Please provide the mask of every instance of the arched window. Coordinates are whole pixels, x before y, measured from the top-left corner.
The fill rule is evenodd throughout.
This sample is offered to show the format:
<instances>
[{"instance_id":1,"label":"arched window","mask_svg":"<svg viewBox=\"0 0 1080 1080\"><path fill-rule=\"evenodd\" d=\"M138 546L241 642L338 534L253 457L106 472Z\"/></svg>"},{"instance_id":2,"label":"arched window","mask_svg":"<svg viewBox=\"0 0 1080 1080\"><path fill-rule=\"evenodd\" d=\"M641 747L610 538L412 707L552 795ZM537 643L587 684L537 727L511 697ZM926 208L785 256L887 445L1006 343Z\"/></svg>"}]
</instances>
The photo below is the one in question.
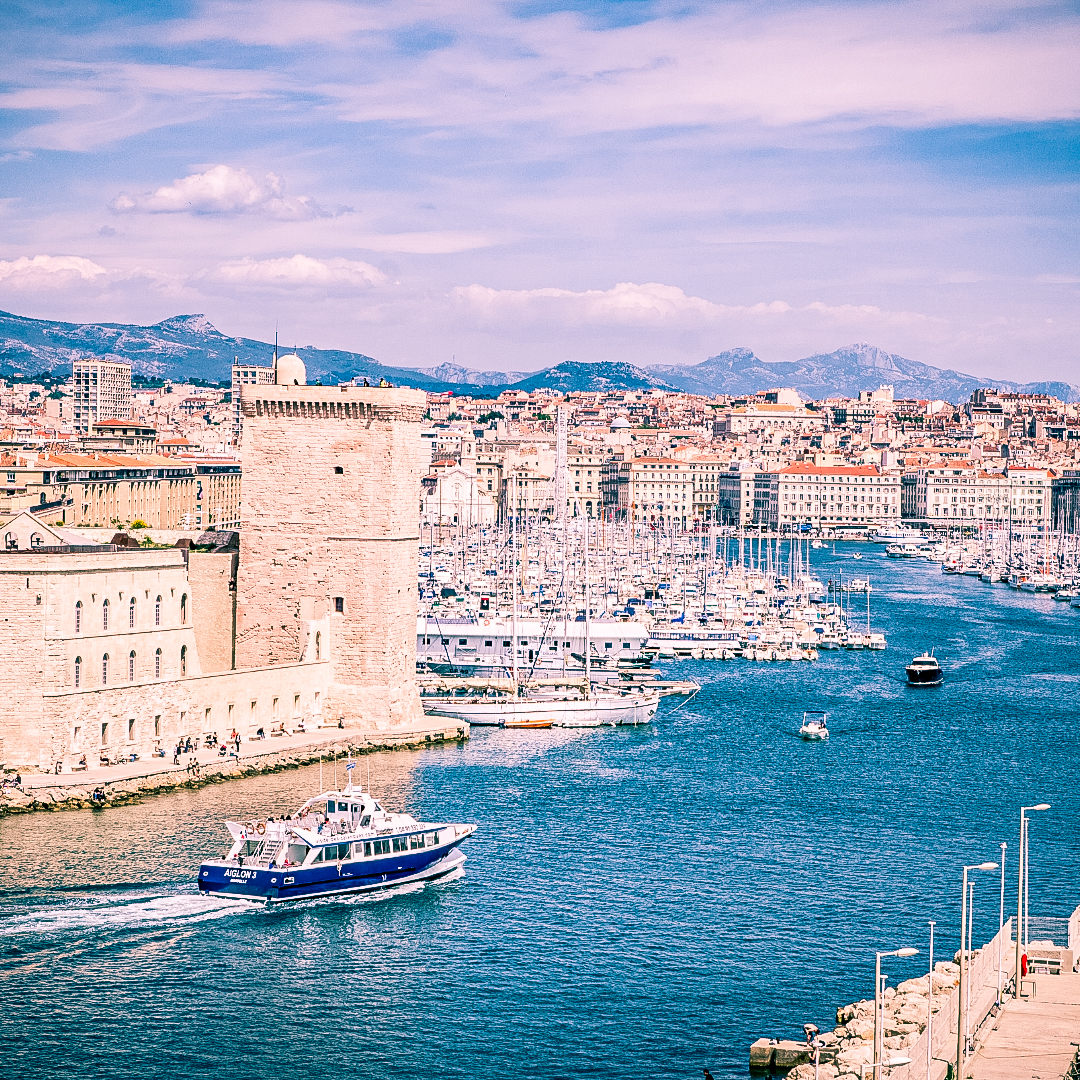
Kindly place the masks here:
<instances>
[{"instance_id":1,"label":"arched window","mask_svg":"<svg viewBox=\"0 0 1080 1080\"><path fill-rule=\"evenodd\" d=\"M317 632L315 638L315 657L317 661L321 659L321 632Z\"/></svg>"},{"instance_id":2,"label":"arched window","mask_svg":"<svg viewBox=\"0 0 1080 1080\"><path fill-rule=\"evenodd\" d=\"M185 645L181 647L180 656L180 676L186 676L187 670L187 646Z\"/></svg>"},{"instance_id":3,"label":"arched window","mask_svg":"<svg viewBox=\"0 0 1080 1080\"><path fill-rule=\"evenodd\" d=\"M160 679L161 673L162 652L160 648L158 648L155 653L155 658L154 675L155 679Z\"/></svg>"},{"instance_id":4,"label":"arched window","mask_svg":"<svg viewBox=\"0 0 1080 1080\"><path fill-rule=\"evenodd\" d=\"M102 660L102 677L101 682L102 686L108 685L109 658L109 654L104 654Z\"/></svg>"},{"instance_id":5,"label":"arched window","mask_svg":"<svg viewBox=\"0 0 1080 1080\"><path fill-rule=\"evenodd\" d=\"M82 661L81 656L76 656L74 663L74 687L79 689L81 682L81 675Z\"/></svg>"},{"instance_id":6,"label":"arched window","mask_svg":"<svg viewBox=\"0 0 1080 1080\"><path fill-rule=\"evenodd\" d=\"M180 607L180 620L181 624L186 624L187 616L187 594L183 594L181 598Z\"/></svg>"},{"instance_id":7,"label":"arched window","mask_svg":"<svg viewBox=\"0 0 1080 1080\"><path fill-rule=\"evenodd\" d=\"M109 602L107 599L103 601L102 610L102 626L103 630L107 631L109 627Z\"/></svg>"},{"instance_id":8,"label":"arched window","mask_svg":"<svg viewBox=\"0 0 1080 1080\"><path fill-rule=\"evenodd\" d=\"M134 650L132 650L129 655L128 662L128 682L135 682L136 672L136 654Z\"/></svg>"},{"instance_id":9,"label":"arched window","mask_svg":"<svg viewBox=\"0 0 1080 1080\"><path fill-rule=\"evenodd\" d=\"M75 606L75 633L78 634L81 632L81 628L83 605L81 601L78 601Z\"/></svg>"},{"instance_id":10,"label":"arched window","mask_svg":"<svg viewBox=\"0 0 1080 1080\"><path fill-rule=\"evenodd\" d=\"M32 549L40 548L44 546L44 539L42 534L36 532L31 534L30 543Z\"/></svg>"},{"instance_id":11,"label":"arched window","mask_svg":"<svg viewBox=\"0 0 1080 1080\"><path fill-rule=\"evenodd\" d=\"M135 629L136 625L136 620L137 610L136 599L132 597L129 604L129 628Z\"/></svg>"},{"instance_id":12,"label":"arched window","mask_svg":"<svg viewBox=\"0 0 1080 1080\"><path fill-rule=\"evenodd\" d=\"M154 626L160 626L161 622L161 613L162 599L160 595L158 595L155 602Z\"/></svg>"},{"instance_id":13,"label":"arched window","mask_svg":"<svg viewBox=\"0 0 1080 1080\"><path fill-rule=\"evenodd\" d=\"M8 550L18 550L18 540L16 535L12 532L5 533L5 548Z\"/></svg>"}]
</instances>

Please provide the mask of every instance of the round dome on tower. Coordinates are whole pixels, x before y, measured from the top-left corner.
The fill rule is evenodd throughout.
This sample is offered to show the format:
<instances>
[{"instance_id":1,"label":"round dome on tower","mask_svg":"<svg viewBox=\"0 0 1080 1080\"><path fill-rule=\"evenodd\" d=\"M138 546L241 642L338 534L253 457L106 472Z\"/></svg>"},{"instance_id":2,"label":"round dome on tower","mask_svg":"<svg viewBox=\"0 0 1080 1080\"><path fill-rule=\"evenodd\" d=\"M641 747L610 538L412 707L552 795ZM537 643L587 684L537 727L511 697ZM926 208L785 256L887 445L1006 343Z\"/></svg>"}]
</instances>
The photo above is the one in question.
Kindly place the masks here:
<instances>
[{"instance_id":1,"label":"round dome on tower","mask_svg":"<svg viewBox=\"0 0 1080 1080\"><path fill-rule=\"evenodd\" d=\"M629 420L624 416L619 416L610 425L611 430L618 430L627 429L631 427Z\"/></svg>"},{"instance_id":2,"label":"round dome on tower","mask_svg":"<svg viewBox=\"0 0 1080 1080\"><path fill-rule=\"evenodd\" d=\"M278 357L276 365L276 384L281 385L306 385L306 368L302 359L297 354L289 354Z\"/></svg>"}]
</instances>

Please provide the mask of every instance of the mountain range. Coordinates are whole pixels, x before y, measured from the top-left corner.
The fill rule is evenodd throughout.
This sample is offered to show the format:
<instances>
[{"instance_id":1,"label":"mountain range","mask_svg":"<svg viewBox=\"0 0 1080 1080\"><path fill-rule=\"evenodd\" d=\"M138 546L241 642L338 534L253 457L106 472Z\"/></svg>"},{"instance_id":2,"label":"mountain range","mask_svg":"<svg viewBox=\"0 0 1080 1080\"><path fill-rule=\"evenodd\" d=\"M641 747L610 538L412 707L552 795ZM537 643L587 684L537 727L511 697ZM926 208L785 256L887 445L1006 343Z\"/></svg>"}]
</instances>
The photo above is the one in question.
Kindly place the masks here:
<instances>
[{"instance_id":1,"label":"mountain range","mask_svg":"<svg viewBox=\"0 0 1080 1080\"><path fill-rule=\"evenodd\" d=\"M696 365L657 365L642 367L623 362L564 362L536 372L483 372L452 364L423 368L391 367L361 353L303 347L295 349L306 363L309 381L333 384L359 377L438 392L493 396L507 389L530 391L544 387L558 392L650 389L682 390L704 395L745 394L772 387L791 387L809 399L852 395L890 383L897 398L941 399L954 402L965 401L976 387L992 386L1004 391L1050 394L1068 402L1080 400L1080 386L1058 381L1023 383L1003 382L921 364L862 342L792 362L765 362L745 347L722 352ZM0 377L25 377L69 369L73 360L94 357L130 362L134 374L150 379L228 381L234 357L247 364L269 365L274 348L270 343L222 334L202 315L180 315L149 326L109 323L74 323L33 319L0 311Z\"/></svg>"}]
</instances>

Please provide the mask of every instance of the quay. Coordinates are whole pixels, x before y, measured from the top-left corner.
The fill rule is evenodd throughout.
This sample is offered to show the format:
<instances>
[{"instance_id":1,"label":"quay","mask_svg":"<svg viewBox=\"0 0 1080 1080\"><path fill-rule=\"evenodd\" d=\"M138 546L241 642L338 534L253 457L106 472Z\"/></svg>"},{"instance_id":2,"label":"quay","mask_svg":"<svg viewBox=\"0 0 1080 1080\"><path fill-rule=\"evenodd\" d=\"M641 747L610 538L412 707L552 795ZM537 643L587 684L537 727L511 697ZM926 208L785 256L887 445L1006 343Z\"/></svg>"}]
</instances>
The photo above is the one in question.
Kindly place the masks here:
<instances>
[{"instance_id":1,"label":"quay","mask_svg":"<svg viewBox=\"0 0 1080 1080\"><path fill-rule=\"evenodd\" d=\"M972 952L965 978L971 982L965 1027L970 1036L962 1080L1071 1080L1080 1064L1080 972L1080 911L1078 907L1067 921L1056 944L1053 940L1029 941L1024 948L1031 970L1021 980L1019 999L1008 990L999 998L999 986L1007 986L1015 975L1016 942L1012 935L1013 920L1009 918L994 939ZM885 988L880 1002L882 1027L879 1035L884 1067L874 1068L875 1001L865 1000L837 1008L835 1029L814 1036L814 1045L804 1039L759 1038L749 1048L750 1073L787 1076L799 1080L957 1080L956 1053L960 1014L958 962L938 961L930 973Z\"/></svg>"},{"instance_id":2,"label":"quay","mask_svg":"<svg viewBox=\"0 0 1080 1080\"><path fill-rule=\"evenodd\" d=\"M463 741L469 737L469 724L447 720L435 728L394 733L361 731L356 729L330 729L241 742L240 753L220 756L218 747L197 749L182 755L183 765L173 765L171 757L146 759L107 767L89 768L79 773L32 773L22 777L21 787L0 792L0 816L38 811L86 809L96 805L90 800L94 790L100 787L106 792L103 807L130 804L146 796L295 768L351 756L398 749L415 749ZM192 759L198 763L197 773L188 766Z\"/></svg>"},{"instance_id":3,"label":"quay","mask_svg":"<svg viewBox=\"0 0 1080 1080\"><path fill-rule=\"evenodd\" d=\"M1078 1057L1077 1043L1080 1039L1080 973L1063 973L1058 975L1040 974L1024 981L1028 996L1008 1002L969 1065L967 1076L976 1080L1062 1080Z\"/></svg>"}]
</instances>

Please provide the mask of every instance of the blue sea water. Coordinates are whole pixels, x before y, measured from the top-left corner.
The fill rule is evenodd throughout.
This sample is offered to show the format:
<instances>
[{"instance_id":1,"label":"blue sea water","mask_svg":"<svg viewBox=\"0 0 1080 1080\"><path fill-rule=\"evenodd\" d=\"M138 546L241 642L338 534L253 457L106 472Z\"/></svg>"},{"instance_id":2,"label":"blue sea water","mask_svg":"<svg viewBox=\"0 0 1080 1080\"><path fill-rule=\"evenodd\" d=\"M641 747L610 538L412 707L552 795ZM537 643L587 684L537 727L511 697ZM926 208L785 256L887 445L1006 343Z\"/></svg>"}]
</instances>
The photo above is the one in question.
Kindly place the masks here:
<instances>
[{"instance_id":1,"label":"blue sea water","mask_svg":"<svg viewBox=\"0 0 1080 1080\"><path fill-rule=\"evenodd\" d=\"M937 920L938 959L956 949L961 865L997 858L1008 842L1006 909L1014 907L1018 807L1045 800L1053 805L1031 827L1031 912L1065 916L1079 903L1077 769L1080 735L1080 613L1061 603L942 574L935 563L888 560L868 545L858 563L851 551L813 553L820 576L870 576L873 626L890 639L885 653L824 653L817 664L668 661L664 670L703 682L701 695L679 709L670 699L647 730L476 732L466 746L370 756L371 785L391 805L429 819L477 822L461 879L376 900L318 903L267 912L202 900L192 884L199 859L224 847L223 818L285 812L319 787L317 767L161 797L101 814L74 812L0 820L0 1040L8 1073L22 1077L94 1076L152 1078L211 1073L245 1077L651 1077L745 1077L749 1042L761 1035L799 1036L804 1020L831 1028L835 1007L872 992L873 951L914 944L921 955L885 966L892 981L926 970L927 919ZM999 876L977 875L974 937L986 941L998 927ZM942 660L948 681L938 690L907 688L903 664L930 645ZM794 733L808 707L830 711L833 737L824 745L802 743Z\"/></svg>"}]
</instances>

